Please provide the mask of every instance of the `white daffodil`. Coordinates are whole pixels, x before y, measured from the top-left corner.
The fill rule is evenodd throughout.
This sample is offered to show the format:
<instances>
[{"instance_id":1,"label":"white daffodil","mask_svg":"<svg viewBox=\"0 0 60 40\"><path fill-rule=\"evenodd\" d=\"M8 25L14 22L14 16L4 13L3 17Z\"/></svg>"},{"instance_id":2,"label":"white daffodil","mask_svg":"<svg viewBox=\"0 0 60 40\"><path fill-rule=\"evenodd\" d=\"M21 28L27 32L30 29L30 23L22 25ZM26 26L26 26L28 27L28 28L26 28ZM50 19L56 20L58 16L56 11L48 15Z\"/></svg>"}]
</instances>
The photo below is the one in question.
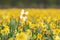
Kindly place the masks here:
<instances>
[{"instance_id":1,"label":"white daffodil","mask_svg":"<svg viewBox=\"0 0 60 40\"><path fill-rule=\"evenodd\" d=\"M29 12L24 12L24 9L22 9L21 12L20 19L24 19L22 20L26 21L28 13Z\"/></svg>"}]
</instances>

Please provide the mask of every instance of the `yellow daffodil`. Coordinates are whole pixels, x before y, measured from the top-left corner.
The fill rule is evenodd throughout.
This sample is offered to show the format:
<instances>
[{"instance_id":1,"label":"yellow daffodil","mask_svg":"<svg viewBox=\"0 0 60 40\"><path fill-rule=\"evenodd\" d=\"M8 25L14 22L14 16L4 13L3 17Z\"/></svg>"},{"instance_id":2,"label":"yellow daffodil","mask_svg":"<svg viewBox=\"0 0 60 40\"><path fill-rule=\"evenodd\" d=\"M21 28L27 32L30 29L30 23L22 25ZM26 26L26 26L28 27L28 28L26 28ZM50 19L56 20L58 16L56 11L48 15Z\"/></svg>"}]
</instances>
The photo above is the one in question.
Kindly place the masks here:
<instances>
[{"instance_id":1,"label":"yellow daffodil","mask_svg":"<svg viewBox=\"0 0 60 40\"><path fill-rule=\"evenodd\" d=\"M8 40L15 40L13 38L9 38Z\"/></svg>"},{"instance_id":2,"label":"yellow daffodil","mask_svg":"<svg viewBox=\"0 0 60 40\"><path fill-rule=\"evenodd\" d=\"M60 33L60 29L55 29L54 31L53 29L53 34L59 35L58 34Z\"/></svg>"},{"instance_id":3,"label":"yellow daffodil","mask_svg":"<svg viewBox=\"0 0 60 40\"><path fill-rule=\"evenodd\" d=\"M27 29L26 32L26 34L31 34L31 30Z\"/></svg>"},{"instance_id":4,"label":"yellow daffodil","mask_svg":"<svg viewBox=\"0 0 60 40\"><path fill-rule=\"evenodd\" d=\"M41 21L40 26L42 26L42 28L46 28L47 27L46 23L45 25L43 21L42 23Z\"/></svg>"},{"instance_id":5,"label":"yellow daffodil","mask_svg":"<svg viewBox=\"0 0 60 40\"><path fill-rule=\"evenodd\" d=\"M27 40L27 35L23 32L19 33L17 33L16 36L16 40Z\"/></svg>"},{"instance_id":6,"label":"yellow daffodil","mask_svg":"<svg viewBox=\"0 0 60 40\"><path fill-rule=\"evenodd\" d=\"M38 29L40 27L40 23L36 23L38 24L35 24Z\"/></svg>"},{"instance_id":7,"label":"yellow daffodil","mask_svg":"<svg viewBox=\"0 0 60 40\"><path fill-rule=\"evenodd\" d=\"M37 36L36 35L32 36L34 37L35 40Z\"/></svg>"},{"instance_id":8,"label":"yellow daffodil","mask_svg":"<svg viewBox=\"0 0 60 40\"><path fill-rule=\"evenodd\" d=\"M14 7L13 9L3 9L3 10L2 9L0 10L0 35L1 37L0 37L0 40L4 40L4 38L9 40L46 40L47 37L50 37L50 39L53 39L53 40L60 40L59 34L60 35L60 16L59 15L60 15L60 10L59 9L43 9L43 10L42 9L25 9L25 10L23 9L21 10L21 14L20 14L20 9L15 9ZM15 20L15 21L11 21L11 19ZM27 11L29 11L29 15ZM46 37L44 36L46 34L46 36L48 36ZM47 29L48 27L49 29ZM37 14L34 14L37 13ZM58 13L56 14L56 13ZM26 10L26 11L25 11ZM12 33L11 32L12 32ZM5 38L6 37L6 38ZM48 39L47 40L48 40Z\"/></svg>"},{"instance_id":9,"label":"yellow daffodil","mask_svg":"<svg viewBox=\"0 0 60 40\"><path fill-rule=\"evenodd\" d=\"M60 40L60 37L58 36L57 35L55 39L54 37L54 40Z\"/></svg>"},{"instance_id":10,"label":"yellow daffodil","mask_svg":"<svg viewBox=\"0 0 60 40\"><path fill-rule=\"evenodd\" d=\"M56 25L53 23L51 23L50 26L51 29L54 29Z\"/></svg>"},{"instance_id":11,"label":"yellow daffodil","mask_svg":"<svg viewBox=\"0 0 60 40\"><path fill-rule=\"evenodd\" d=\"M51 22L51 18L50 15L47 19L47 23Z\"/></svg>"},{"instance_id":12,"label":"yellow daffodil","mask_svg":"<svg viewBox=\"0 0 60 40\"><path fill-rule=\"evenodd\" d=\"M38 33L37 37L38 39L42 38L42 34L40 34Z\"/></svg>"},{"instance_id":13,"label":"yellow daffodil","mask_svg":"<svg viewBox=\"0 0 60 40\"><path fill-rule=\"evenodd\" d=\"M1 33L4 34L6 33L6 34L10 33L10 31L9 26L5 25L4 26L3 24L4 28L2 31L1 29Z\"/></svg>"},{"instance_id":14,"label":"yellow daffodil","mask_svg":"<svg viewBox=\"0 0 60 40\"><path fill-rule=\"evenodd\" d=\"M22 31L23 29L23 27L22 26L18 26L18 30Z\"/></svg>"},{"instance_id":15,"label":"yellow daffodil","mask_svg":"<svg viewBox=\"0 0 60 40\"><path fill-rule=\"evenodd\" d=\"M6 28L3 30L1 30L1 34L3 35L7 34L7 36L9 32L10 34L10 30Z\"/></svg>"},{"instance_id":16,"label":"yellow daffodil","mask_svg":"<svg viewBox=\"0 0 60 40\"><path fill-rule=\"evenodd\" d=\"M29 22L29 24L30 28L34 28L36 25L31 22Z\"/></svg>"}]
</instances>

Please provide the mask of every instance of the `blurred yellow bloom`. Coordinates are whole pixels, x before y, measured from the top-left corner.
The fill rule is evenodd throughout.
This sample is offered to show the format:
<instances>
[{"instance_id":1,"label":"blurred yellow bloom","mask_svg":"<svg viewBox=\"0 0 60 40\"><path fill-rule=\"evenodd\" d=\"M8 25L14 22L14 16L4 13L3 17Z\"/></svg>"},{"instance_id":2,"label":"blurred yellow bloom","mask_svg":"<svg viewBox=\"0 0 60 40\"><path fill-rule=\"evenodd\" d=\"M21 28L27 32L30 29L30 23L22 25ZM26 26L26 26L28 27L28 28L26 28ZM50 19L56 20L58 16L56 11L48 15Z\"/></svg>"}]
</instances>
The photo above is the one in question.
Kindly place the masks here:
<instances>
[{"instance_id":1,"label":"blurred yellow bloom","mask_svg":"<svg viewBox=\"0 0 60 40\"><path fill-rule=\"evenodd\" d=\"M13 38L9 38L8 40L15 40Z\"/></svg>"},{"instance_id":2,"label":"blurred yellow bloom","mask_svg":"<svg viewBox=\"0 0 60 40\"><path fill-rule=\"evenodd\" d=\"M29 24L30 28L34 28L36 25L31 22L29 22Z\"/></svg>"},{"instance_id":3,"label":"blurred yellow bloom","mask_svg":"<svg viewBox=\"0 0 60 40\"><path fill-rule=\"evenodd\" d=\"M53 29L53 34L59 35L58 34L60 33L60 29L55 29L54 31Z\"/></svg>"},{"instance_id":4,"label":"blurred yellow bloom","mask_svg":"<svg viewBox=\"0 0 60 40\"><path fill-rule=\"evenodd\" d=\"M16 21L18 22L20 20L19 15L17 18L16 16Z\"/></svg>"},{"instance_id":5,"label":"blurred yellow bloom","mask_svg":"<svg viewBox=\"0 0 60 40\"><path fill-rule=\"evenodd\" d=\"M40 34L38 33L37 37L38 39L42 38L42 34Z\"/></svg>"},{"instance_id":6,"label":"blurred yellow bloom","mask_svg":"<svg viewBox=\"0 0 60 40\"><path fill-rule=\"evenodd\" d=\"M9 26L6 25L6 24L3 24L4 28L8 28L9 30Z\"/></svg>"},{"instance_id":7,"label":"blurred yellow bloom","mask_svg":"<svg viewBox=\"0 0 60 40\"><path fill-rule=\"evenodd\" d=\"M42 9L26 9L24 10L23 8L21 11L20 11L20 9L15 9L14 7L13 9L3 9L3 10L2 9L0 10L0 34L3 34L1 35L0 40L1 40L1 37L2 37L2 40L4 37L3 36L7 35L7 37L10 37L10 38L8 38L8 40L14 40L15 39L15 40L31 40L32 39L33 40L32 37L34 38L34 40L46 40L46 38L43 36L45 34L50 37L50 35L53 37L54 40L60 40L60 37L59 36L57 36L60 33L60 10L57 10L57 9L44 9L42 10ZM10 35L10 31L11 31L11 29L14 29L12 30L14 33L12 35ZM17 20L13 22L10 21L10 19ZM53 35L50 33L52 31ZM14 37L10 37L11 36L13 35ZM49 27L50 30L47 29ZM12 25L14 28L12 28ZM22 13L20 14L20 12ZM36 15L35 13L37 13ZM12 24L11 26L10 24ZM16 26L15 28L14 26ZM25 29L24 31L23 29ZM27 11L29 11L27 12ZM28 13L29 12L29 14ZM50 25L48 26L48 25ZM36 34L38 34L36 35ZM34 35L32 36L32 35ZM26 11L25 11L26 10ZM57 14L56 14L57 13ZM59 18L59 19L58 18ZM11 28L10 27L11 27ZM9 35L8 35L9 34ZM9 36L10 35L10 36ZM56 36L55 36L56 35ZM37 38L37 39L36 39Z\"/></svg>"},{"instance_id":8,"label":"blurred yellow bloom","mask_svg":"<svg viewBox=\"0 0 60 40\"><path fill-rule=\"evenodd\" d=\"M40 27L40 23L36 23L38 24L35 24L38 29Z\"/></svg>"},{"instance_id":9,"label":"blurred yellow bloom","mask_svg":"<svg viewBox=\"0 0 60 40\"><path fill-rule=\"evenodd\" d=\"M60 37L58 36L57 35L55 39L54 37L54 40L60 40Z\"/></svg>"},{"instance_id":10,"label":"blurred yellow bloom","mask_svg":"<svg viewBox=\"0 0 60 40\"><path fill-rule=\"evenodd\" d=\"M32 36L34 37L35 40L37 36L36 35Z\"/></svg>"},{"instance_id":11,"label":"blurred yellow bloom","mask_svg":"<svg viewBox=\"0 0 60 40\"><path fill-rule=\"evenodd\" d=\"M48 23L52 21L50 16L49 18L48 16L47 20L47 24Z\"/></svg>"},{"instance_id":12,"label":"blurred yellow bloom","mask_svg":"<svg viewBox=\"0 0 60 40\"><path fill-rule=\"evenodd\" d=\"M27 35L23 32L19 33L17 33L16 36L16 40L27 40Z\"/></svg>"},{"instance_id":13,"label":"blurred yellow bloom","mask_svg":"<svg viewBox=\"0 0 60 40\"><path fill-rule=\"evenodd\" d=\"M7 36L9 32L10 34L10 30L8 28L4 28L6 29L1 30L1 34L3 35L7 34Z\"/></svg>"},{"instance_id":14,"label":"blurred yellow bloom","mask_svg":"<svg viewBox=\"0 0 60 40\"><path fill-rule=\"evenodd\" d=\"M26 34L31 34L32 33L31 30L27 29L26 32Z\"/></svg>"},{"instance_id":15,"label":"blurred yellow bloom","mask_svg":"<svg viewBox=\"0 0 60 40\"><path fill-rule=\"evenodd\" d=\"M7 15L2 15L2 18L4 19L8 19L11 18Z\"/></svg>"},{"instance_id":16,"label":"blurred yellow bloom","mask_svg":"<svg viewBox=\"0 0 60 40\"><path fill-rule=\"evenodd\" d=\"M42 26L42 28L46 28L47 27L46 23L45 25L43 21L42 23L41 21L40 26Z\"/></svg>"},{"instance_id":17,"label":"blurred yellow bloom","mask_svg":"<svg viewBox=\"0 0 60 40\"><path fill-rule=\"evenodd\" d=\"M53 23L51 23L50 26L51 29L54 29L56 25Z\"/></svg>"},{"instance_id":18,"label":"blurred yellow bloom","mask_svg":"<svg viewBox=\"0 0 60 40\"><path fill-rule=\"evenodd\" d=\"M59 20L55 17L51 20L55 21Z\"/></svg>"},{"instance_id":19,"label":"blurred yellow bloom","mask_svg":"<svg viewBox=\"0 0 60 40\"><path fill-rule=\"evenodd\" d=\"M22 26L18 26L18 30L22 31L23 29L23 27Z\"/></svg>"},{"instance_id":20,"label":"blurred yellow bloom","mask_svg":"<svg viewBox=\"0 0 60 40\"><path fill-rule=\"evenodd\" d=\"M5 24L3 24L4 28L5 29L1 30L1 33L3 34L7 33L6 34L10 33L10 29L9 26L8 26Z\"/></svg>"},{"instance_id":21,"label":"blurred yellow bloom","mask_svg":"<svg viewBox=\"0 0 60 40\"><path fill-rule=\"evenodd\" d=\"M1 30L1 34L4 35L5 34L5 30Z\"/></svg>"}]
</instances>

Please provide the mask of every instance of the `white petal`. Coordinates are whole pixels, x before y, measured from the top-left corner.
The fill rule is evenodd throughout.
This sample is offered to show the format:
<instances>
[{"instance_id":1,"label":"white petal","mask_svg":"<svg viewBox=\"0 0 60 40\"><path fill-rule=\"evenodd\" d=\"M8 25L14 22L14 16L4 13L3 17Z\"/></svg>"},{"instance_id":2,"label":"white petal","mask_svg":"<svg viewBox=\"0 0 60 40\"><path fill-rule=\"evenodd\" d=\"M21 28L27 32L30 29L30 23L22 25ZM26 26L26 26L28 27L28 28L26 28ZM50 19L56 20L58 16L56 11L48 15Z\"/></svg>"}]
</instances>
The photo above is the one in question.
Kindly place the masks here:
<instances>
[{"instance_id":1,"label":"white petal","mask_svg":"<svg viewBox=\"0 0 60 40\"><path fill-rule=\"evenodd\" d=\"M24 9L21 10L21 15L24 14Z\"/></svg>"},{"instance_id":2,"label":"white petal","mask_svg":"<svg viewBox=\"0 0 60 40\"><path fill-rule=\"evenodd\" d=\"M24 16L20 16L21 20L23 17Z\"/></svg>"},{"instance_id":3,"label":"white petal","mask_svg":"<svg viewBox=\"0 0 60 40\"><path fill-rule=\"evenodd\" d=\"M22 9L22 12L24 12L24 9Z\"/></svg>"},{"instance_id":4,"label":"white petal","mask_svg":"<svg viewBox=\"0 0 60 40\"><path fill-rule=\"evenodd\" d=\"M28 12L25 12L26 15L28 15Z\"/></svg>"},{"instance_id":5,"label":"white petal","mask_svg":"<svg viewBox=\"0 0 60 40\"><path fill-rule=\"evenodd\" d=\"M27 17L23 17L23 20L26 21Z\"/></svg>"}]
</instances>

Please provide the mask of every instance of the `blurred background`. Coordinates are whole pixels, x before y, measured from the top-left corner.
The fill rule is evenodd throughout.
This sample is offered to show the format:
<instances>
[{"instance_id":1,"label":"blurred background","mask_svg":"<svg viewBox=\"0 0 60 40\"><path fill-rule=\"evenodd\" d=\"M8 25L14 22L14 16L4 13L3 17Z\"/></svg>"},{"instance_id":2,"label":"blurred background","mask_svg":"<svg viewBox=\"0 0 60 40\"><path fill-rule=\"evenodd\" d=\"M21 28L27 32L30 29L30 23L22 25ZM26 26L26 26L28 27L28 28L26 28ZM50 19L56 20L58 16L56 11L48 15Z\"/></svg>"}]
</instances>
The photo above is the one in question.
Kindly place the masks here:
<instances>
[{"instance_id":1,"label":"blurred background","mask_svg":"<svg viewBox=\"0 0 60 40\"><path fill-rule=\"evenodd\" d=\"M60 0L0 0L0 8L15 8L13 7L20 8L60 8Z\"/></svg>"}]
</instances>

